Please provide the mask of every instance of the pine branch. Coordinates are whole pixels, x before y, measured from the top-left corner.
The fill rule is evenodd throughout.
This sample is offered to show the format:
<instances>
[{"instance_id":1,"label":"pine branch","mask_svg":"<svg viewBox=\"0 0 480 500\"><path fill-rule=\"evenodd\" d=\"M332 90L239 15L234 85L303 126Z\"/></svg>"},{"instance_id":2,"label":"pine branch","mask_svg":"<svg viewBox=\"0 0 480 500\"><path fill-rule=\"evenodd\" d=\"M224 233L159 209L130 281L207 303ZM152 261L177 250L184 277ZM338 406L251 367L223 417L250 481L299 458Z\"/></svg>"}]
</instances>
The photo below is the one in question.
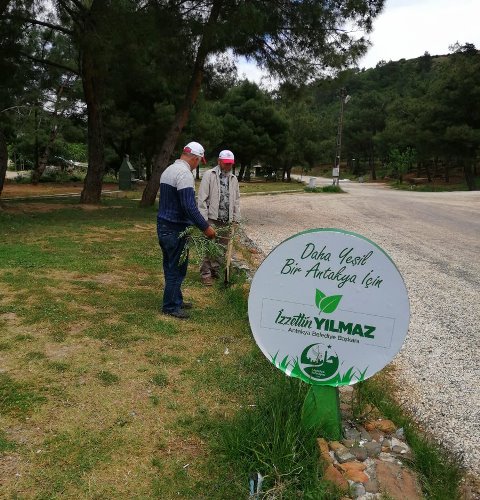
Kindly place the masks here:
<instances>
[{"instance_id":1,"label":"pine branch","mask_svg":"<svg viewBox=\"0 0 480 500\"><path fill-rule=\"evenodd\" d=\"M45 21L41 21L33 18L23 17L25 16L7 14L0 16L5 19L10 19L20 21L31 24L43 26L63 33L67 35L71 36L73 35L73 31L63 27Z\"/></svg>"},{"instance_id":2,"label":"pine branch","mask_svg":"<svg viewBox=\"0 0 480 500\"><path fill-rule=\"evenodd\" d=\"M42 65L50 66L65 70L76 75L79 75L79 71L76 69L45 59L40 59L23 52L20 52L20 55L34 62L36 62Z\"/></svg>"},{"instance_id":3,"label":"pine branch","mask_svg":"<svg viewBox=\"0 0 480 500\"><path fill-rule=\"evenodd\" d=\"M222 259L225 253L225 246L214 240L209 240L197 229L193 226L189 226L184 232L180 233L179 238L186 237L186 243L181 255L179 262L181 264L188 258L189 250L194 248L199 260L203 260L205 257L213 259ZM216 228L217 237L226 236L230 233L230 225Z\"/></svg>"}]
</instances>

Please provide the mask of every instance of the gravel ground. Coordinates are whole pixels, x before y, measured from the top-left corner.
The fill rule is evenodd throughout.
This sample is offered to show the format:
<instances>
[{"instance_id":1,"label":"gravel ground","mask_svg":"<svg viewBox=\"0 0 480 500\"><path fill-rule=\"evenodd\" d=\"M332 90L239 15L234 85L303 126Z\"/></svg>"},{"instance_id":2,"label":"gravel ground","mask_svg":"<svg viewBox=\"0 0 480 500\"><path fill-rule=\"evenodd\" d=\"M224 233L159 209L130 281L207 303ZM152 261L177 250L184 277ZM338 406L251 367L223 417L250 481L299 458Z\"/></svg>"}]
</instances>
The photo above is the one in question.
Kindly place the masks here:
<instances>
[{"instance_id":1,"label":"gravel ground","mask_svg":"<svg viewBox=\"0 0 480 500\"><path fill-rule=\"evenodd\" d=\"M480 192L424 193L391 190L380 185L346 183L341 186L349 193L342 195L303 193L269 196L243 197L241 204L247 235L266 253L288 237L305 229L327 227L335 227L360 233L381 246L394 260L404 279L409 293L411 312L409 332L404 346L394 360L400 390L399 399L426 431L456 455L469 472L480 475L480 392L478 386L480 375L480 335L478 327L480 318ZM318 179L319 183L332 181Z\"/></svg>"}]
</instances>

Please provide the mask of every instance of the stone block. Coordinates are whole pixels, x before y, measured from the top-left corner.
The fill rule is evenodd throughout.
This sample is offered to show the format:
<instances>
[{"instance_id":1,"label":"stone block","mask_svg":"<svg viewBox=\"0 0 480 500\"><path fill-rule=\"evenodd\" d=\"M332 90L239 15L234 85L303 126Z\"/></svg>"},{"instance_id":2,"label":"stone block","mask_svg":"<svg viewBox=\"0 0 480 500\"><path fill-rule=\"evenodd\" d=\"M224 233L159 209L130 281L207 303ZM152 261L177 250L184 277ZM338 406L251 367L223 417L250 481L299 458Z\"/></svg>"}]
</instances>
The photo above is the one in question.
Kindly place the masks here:
<instances>
[{"instance_id":1,"label":"stone block","mask_svg":"<svg viewBox=\"0 0 480 500\"><path fill-rule=\"evenodd\" d=\"M395 463L389 463L381 460L376 460L376 474L379 490L380 491L395 500L422 500L422 495L418 480L414 473Z\"/></svg>"},{"instance_id":2,"label":"stone block","mask_svg":"<svg viewBox=\"0 0 480 500\"><path fill-rule=\"evenodd\" d=\"M346 462L354 461L355 457L351 452L346 449L344 450L338 450L334 452L335 457L340 464L342 464Z\"/></svg>"},{"instance_id":3,"label":"stone block","mask_svg":"<svg viewBox=\"0 0 480 500\"><path fill-rule=\"evenodd\" d=\"M382 443L384 440L385 439L384 434L376 429L374 429L374 430L370 432L371 438L373 440L377 442Z\"/></svg>"},{"instance_id":4,"label":"stone block","mask_svg":"<svg viewBox=\"0 0 480 500\"><path fill-rule=\"evenodd\" d=\"M378 458L383 461L386 462L393 463L397 463L398 461L398 459L392 455L388 453L381 452Z\"/></svg>"},{"instance_id":5,"label":"stone block","mask_svg":"<svg viewBox=\"0 0 480 500\"><path fill-rule=\"evenodd\" d=\"M369 432L370 432L376 429L376 422L374 421L367 421L366 423L365 421L364 428Z\"/></svg>"},{"instance_id":6,"label":"stone block","mask_svg":"<svg viewBox=\"0 0 480 500\"><path fill-rule=\"evenodd\" d=\"M350 452L354 455L357 460L364 461L367 459L368 455L367 450L363 447L356 446L351 448L350 447Z\"/></svg>"},{"instance_id":7,"label":"stone block","mask_svg":"<svg viewBox=\"0 0 480 500\"><path fill-rule=\"evenodd\" d=\"M394 434L396 430L396 427L394 423L390 420L380 420L376 422L375 428L380 431L386 434Z\"/></svg>"},{"instance_id":8,"label":"stone block","mask_svg":"<svg viewBox=\"0 0 480 500\"><path fill-rule=\"evenodd\" d=\"M342 490L347 491L349 487L349 483L337 469L336 469L332 464L328 466L323 475L323 479L326 481L330 481Z\"/></svg>"},{"instance_id":9,"label":"stone block","mask_svg":"<svg viewBox=\"0 0 480 500\"><path fill-rule=\"evenodd\" d=\"M355 440L348 439L344 439L343 441L342 439L342 444L347 448L352 448L355 444Z\"/></svg>"},{"instance_id":10,"label":"stone block","mask_svg":"<svg viewBox=\"0 0 480 500\"><path fill-rule=\"evenodd\" d=\"M365 464L361 462L350 462L346 463L337 465L339 469L344 472L355 471L363 471L367 468L366 464Z\"/></svg>"},{"instance_id":11,"label":"stone block","mask_svg":"<svg viewBox=\"0 0 480 500\"><path fill-rule=\"evenodd\" d=\"M327 464L329 464L333 463L333 459L330 454L328 444L326 440L322 438L317 438L317 446L319 450L321 460Z\"/></svg>"},{"instance_id":12,"label":"stone block","mask_svg":"<svg viewBox=\"0 0 480 500\"><path fill-rule=\"evenodd\" d=\"M364 484L368 482L369 478L365 472L357 470L352 470L345 473L345 477L347 480L351 480L357 483L361 483Z\"/></svg>"},{"instance_id":13,"label":"stone block","mask_svg":"<svg viewBox=\"0 0 480 500\"><path fill-rule=\"evenodd\" d=\"M353 498L355 499L363 496L366 492L364 485L361 483L353 483L351 486L351 490Z\"/></svg>"},{"instance_id":14,"label":"stone block","mask_svg":"<svg viewBox=\"0 0 480 500\"><path fill-rule=\"evenodd\" d=\"M357 429L349 427L344 428L344 435L347 440L359 441L361 438L361 434Z\"/></svg>"},{"instance_id":15,"label":"stone block","mask_svg":"<svg viewBox=\"0 0 480 500\"><path fill-rule=\"evenodd\" d=\"M361 435L361 439L368 441L370 441L372 440L372 436L370 434L363 426L359 426L359 430Z\"/></svg>"},{"instance_id":16,"label":"stone block","mask_svg":"<svg viewBox=\"0 0 480 500\"><path fill-rule=\"evenodd\" d=\"M366 450L368 457L369 457L373 458L378 456L381 452L381 444L376 442L370 442L363 445Z\"/></svg>"},{"instance_id":17,"label":"stone block","mask_svg":"<svg viewBox=\"0 0 480 500\"><path fill-rule=\"evenodd\" d=\"M330 441L328 444L331 450L334 451L338 451L336 450L341 449L346 448L340 442L336 441Z\"/></svg>"},{"instance_id":18,"label":"stone block","mask_svg":"<svg viewBox=\"0 0 480 500\"><path fill-rule=\"evenodd\" d=\"M379 490L378 483L376 479L370 479L369 481L365 483L365 486L366 492L375 494L379 492Z\"/></svg>"}]
</instances>

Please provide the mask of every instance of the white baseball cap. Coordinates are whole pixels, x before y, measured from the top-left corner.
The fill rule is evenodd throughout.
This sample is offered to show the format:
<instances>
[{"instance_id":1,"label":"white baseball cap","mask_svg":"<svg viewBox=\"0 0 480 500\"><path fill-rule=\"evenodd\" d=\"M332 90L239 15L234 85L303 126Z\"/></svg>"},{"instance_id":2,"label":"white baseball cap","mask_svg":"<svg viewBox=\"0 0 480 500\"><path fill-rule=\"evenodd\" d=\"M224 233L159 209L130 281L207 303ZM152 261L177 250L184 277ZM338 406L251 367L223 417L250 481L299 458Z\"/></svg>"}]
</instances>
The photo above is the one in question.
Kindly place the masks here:
<instances>
[{"instance_id":1,"label":"white baseball cap","mask_svg":"<svg viewBox=\"0 0 480 500\"><path fill-rule=\"evenodd\" d=\"M200 157L203 164L207 163L204 155L205 151L203 147L200 143L193 141L187 144L183 149L184 154L185 153L190 153Z\"/></svg>"},{"instance_id":2,"label":"white baseball cap","mask_svg":"<svg viewBox=\"0 0 480 500\"><path fill-rule=\"evenodd\" d=\"M230 164L234 164L235 163L234 154L229 150L222 150L219 154L219 159L223 160L224 162L225 163Z\"/></svg>"}]
</instances>

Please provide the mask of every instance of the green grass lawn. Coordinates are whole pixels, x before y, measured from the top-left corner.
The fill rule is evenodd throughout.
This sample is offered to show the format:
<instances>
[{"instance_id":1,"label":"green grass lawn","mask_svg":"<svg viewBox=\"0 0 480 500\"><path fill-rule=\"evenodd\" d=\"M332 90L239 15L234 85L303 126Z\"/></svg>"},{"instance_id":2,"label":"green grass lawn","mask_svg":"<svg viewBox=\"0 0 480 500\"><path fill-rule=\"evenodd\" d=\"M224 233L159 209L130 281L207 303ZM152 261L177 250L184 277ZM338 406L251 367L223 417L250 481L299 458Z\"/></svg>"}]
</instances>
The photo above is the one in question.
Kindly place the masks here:
<instances>
[{"instance_id":1,"label":"green grass lawn","mask_svg":"<svg viewBox=\"0 0 480 500\"><path fill-rule=\"evenodd\" d=\"M55 202L9 203L0 213L0 332L0 460L0 498L198 498L237 499L248 495L248 474L257 470L266 476L265 488L280 492L278 498L293 498L301 491L313 498L340 498L335 491L327 490L322 480L313 436L305 436L299 429L299 410L306 388L296 381L288 380L265 359L254 344L248 326L246 300L248 289L241 275L235 275L235 284L226 290L223 285L205 289L201 285L194 255L183 292L195 305L192 320L184 323L159 313L163 286L160 255L155 229L155 209L139 209L137 201L108 199L101 208L85 210L74 199Z\"/></svg>"},{"instance_id":2,"label":"green grass lawn","mask_svg":"<svg viewBox=\"0 0 480 500\"><path fill-rule=\"evenodd\" d=\"M193 254L183 293L195 305L191 320L184 322L160 314L163 279L155 225L156 209L138 209L138 202L127 199L106 199L101 207L81 207L76 200L9 202L0 213L0 498L140 498L240 499L248 495L248 474L262 472L269 498L339 499L342 495L323 481L314 434L302 431L300 410L308 387L295 379L288 379L263 357L253 340L248 326L247 309L248 286L242 274L234 273L232 286L203 287L200 283L198 258ZM397 412L397 420L409 430L428 498L456 498L457 469L424 440L419 438L406 418ZM376 391L374 378L360 394L382 408L385 383Z\"/></svg>"},{"instance_id":3,"label":"green grass lawn","mask_svg":"<svg viewBox=\"0 0 480 500\"><path fill-rule=\"evenodd\" d=\"M438 182L427 183L416 185L411 184L408 182L404 182L400 183L395 181L388 184L394 189L403 190L410 190L421 192L440 192L463 191L468 191L467 183L463 182L450 182L452 183ZM477 190L480 188L480 178L477 177L475 180Z\"/></svg>"}]
</instances>

